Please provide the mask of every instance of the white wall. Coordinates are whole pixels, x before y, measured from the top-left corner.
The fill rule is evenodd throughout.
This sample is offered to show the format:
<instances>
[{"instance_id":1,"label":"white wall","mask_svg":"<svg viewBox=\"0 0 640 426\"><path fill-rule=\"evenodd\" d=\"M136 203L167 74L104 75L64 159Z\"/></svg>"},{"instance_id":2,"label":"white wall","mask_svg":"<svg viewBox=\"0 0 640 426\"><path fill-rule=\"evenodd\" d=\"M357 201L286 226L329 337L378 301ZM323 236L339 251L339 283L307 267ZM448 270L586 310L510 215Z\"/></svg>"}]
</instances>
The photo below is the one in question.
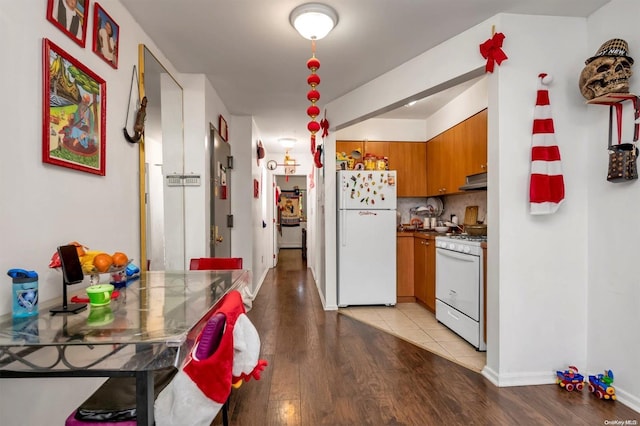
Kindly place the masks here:
<instances>
[{"instance_id":1,"label":"white wall","mask_svg":"<svg viewBox=\"0 0 640 426\"><path fill-rule=\"evenodd\" d=\"M210 192L208 143L209 135L208 122L217 123L212 116L207 116L207 89L208 82L202 74L180 74L183 86L185 112L184 119L184 174L201 175L200 186L189 186L183 187L184 193L185 231L184 229L185 246L184 261L187 269L191 258L207 257L209 253L209 236L208 229L210 208L207 197Z\"/></svg>"},{"instance_id":2,"label":"white wall","mask_svg":"<svg viewBox=\"0 0 640 426\"><path fill-rule=\"evenodd\" d=\"M373 118L336 131L336 140L360 140L383 141L389 140L406 141L423 141L427 140L426 129L424 120L408 119L391 119Z\"/></svg>"},{"instance_id":3,"label":"white wall","mask_svg":"<svg viewBox=\"0 0 640 426\"><path fill-rule=\"evenodd\" d=\"M426 119L426 140L429 140L464 120L487 108L488 102L488 77L483 77L466 90Z\"/></svg>"},{"instance_id":4,"label":"white wall","mask_svg":"<svg viewBox=\"0 0 640 426\"><path fill-rule=\"evenodd\" d=\"M82 48L46 20L46 1L0 2L0 35L4 41L2 50L5 64L12 64L0 81L0 91L6 101L0 105L3 125L3 163L0 169L0 192L3 202L0 212L0 231L3 243L0 247L0 270L21 268L38 271L40 298L44 300L60 297L62 290L60 272L48 268L48 263L57 246L76 240L92 248L110 252L123 251L139 263L138 160L138 146L125 142L122 133L129 98L132 70L138 63L138 43L145 43L173 75L177 75L174 68L117 0L101 0L100 4L118 23L122 32L119 47L119 67L114 69L92 52L92 35L88 29L86 47ZM48 38L106 81L107 102L106 123L106 176L102 177L57 166L42 163L42 37ZM0 409L3 425L48 424L63 424L67 415L101 383L104 379L2 379L0 383ZM4 283L0 287L0 314L11 312L11 279L5 275ZM88 28L92 27L93 15L89 13ZM129 133L133 124L129 118ZM90 2L92 13L94 2Z\"/></svg>"},{"instance_id":5,"label":"white wall","mask_svg":"<svg viewBox=\"0 0 640 426\"><path fill-rule=\"evenodd\" d=\"M494 95L489 102L489 228L499 233L492 233L489 248L489 347L486 374L501 385L553 383L553 370L571 364L583 369L586 364L586 297L587 265L586 190L584 184L586 177L584 141L587 133L583 102L576 85L586 39L586 19L511 15L501 15L496 27L506 35L505 48L509 58L492 77L494 86L489 86ZM528 189L533 115L536 99L538 75L541 71L550 74L554 79L549 89L556 139L561 151L567 199L555 215L531 216L528 210ZM499 324L490 315L497 312L499 316Z\"/></svg>"},{"instance_id":6,"label":"white wall","mask_svg":"<svg viewBox=\"0 0 640 426\"><path fill-rule=\"evenodd\" d=\"M637 213L640 209L640 183L618 184L606 182L608 156L606 150L608 126L608 108L604 106L588 106L582 113L584 122L589 123L589 131L582 143L586 156L585 161L587 172L584 182L588 188L587 219L586 226L589 231L588 246L588 290L587 305L589 314L587 322L588 370L599 374L605 369L612 369L615 375L615 386L620 399L631 402L636 410L640 411L640 373L638 359L640 344L637 332L640 328L640 282L636 268L640 235L640 228L636 224ZM637 30L637 18L640 14L640 3L633 0L615 0L592 15L588 21L588 40L586 49L580 52L581 61L594 55L602 43L613 38L622 38L628 42L631 56L635 59L635 74L630 81L630 92L640 94L640 79L638 69L640 57L640 35ZM626 101L623 106L625 114L623 125L623 141L632 141L632 104ZM584 62L580 62L575 68L574 81L576 81Z\"/></svg>"}]
</instances>

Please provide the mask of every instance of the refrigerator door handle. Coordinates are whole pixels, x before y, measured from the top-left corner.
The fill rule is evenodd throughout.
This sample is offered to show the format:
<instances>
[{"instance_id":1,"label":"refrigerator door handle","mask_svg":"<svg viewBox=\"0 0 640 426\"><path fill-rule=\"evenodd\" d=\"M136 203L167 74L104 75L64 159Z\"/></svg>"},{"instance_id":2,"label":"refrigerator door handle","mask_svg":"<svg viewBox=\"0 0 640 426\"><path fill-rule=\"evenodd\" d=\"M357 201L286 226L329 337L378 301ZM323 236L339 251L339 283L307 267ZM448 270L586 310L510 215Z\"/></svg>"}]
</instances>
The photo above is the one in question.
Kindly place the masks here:
<instances>
[{"instance_id":1,"label":"refrigerator door handle","mask_svg":"<svg viewBox=\"0 0 640 426\"><path fill-rule=\"evenodd\" d=\"M341 180L340 185L340 204L339 208L343 209L346 208L345 201L346 203L346 190L344 182L344 177L342 176L338 176Z\"/></svg>"},{"instance_id":2,"label":"refrigerator door handle","mask_svg":"<svg viewBox=\"0 0 640 426\"><path fill-rule=\"evenodd\" d=\"M345 210L340 210L340 227L339 231L340 239L341 239L340 243L343 247L346 246L346 237L347 239L346 231L347 227L345 226L346 212Z\"/></svg>"}]
</instances>

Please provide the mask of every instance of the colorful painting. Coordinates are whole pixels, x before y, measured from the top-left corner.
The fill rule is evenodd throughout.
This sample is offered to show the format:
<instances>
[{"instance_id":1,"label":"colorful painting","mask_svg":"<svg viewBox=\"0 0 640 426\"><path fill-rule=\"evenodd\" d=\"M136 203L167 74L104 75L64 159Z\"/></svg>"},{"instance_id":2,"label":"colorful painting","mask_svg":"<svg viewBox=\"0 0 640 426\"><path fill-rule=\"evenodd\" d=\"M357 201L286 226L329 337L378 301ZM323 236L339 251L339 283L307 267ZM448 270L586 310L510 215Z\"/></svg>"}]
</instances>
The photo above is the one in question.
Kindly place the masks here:
<instances>
[{"instance_id":1,"label":"colorful painting","mask_svg":"<svg viewBox=\"0 0 640 426\"><path fill-rule=\"evenodd\" d=\"M282 191L280 196L278 205L279 209L279 222L281 226L288 227L300 226L300 197L299 192L293 191Z\"/></svg>"},{"instance_id":2,"label":"colorful painting","mask_svg":"<svg viewBox=\"0 0 640 426\"><path fill-rule=\"evenodd\" d=\"M100 5L96 3L94 7L93 51L110 65L117 70L118 56L119 34L120 34L119 27L115 21L108 15Z\"/></svg>"},{"instance_id":3,"label":"colorful painting","mask_svg":"<svg viewBox=\"0 0 640 426\"><path fill-rule=\"evenodd\" d=\"M50 22L82 47L85 47L87 23L87 14L89 7L89 0L48 0L47 7L47 18Z\"/></svg>"},{"instance_id":4,"label":"colorful painting","mask_svg":"<svg viewBox=\"0 0 640 426\"><path fill-rule=\"evenodd\" d=\"M105 176L105 150L106 82L48 39L43 40L43 162Z\"/></svg>"}]
</instances>

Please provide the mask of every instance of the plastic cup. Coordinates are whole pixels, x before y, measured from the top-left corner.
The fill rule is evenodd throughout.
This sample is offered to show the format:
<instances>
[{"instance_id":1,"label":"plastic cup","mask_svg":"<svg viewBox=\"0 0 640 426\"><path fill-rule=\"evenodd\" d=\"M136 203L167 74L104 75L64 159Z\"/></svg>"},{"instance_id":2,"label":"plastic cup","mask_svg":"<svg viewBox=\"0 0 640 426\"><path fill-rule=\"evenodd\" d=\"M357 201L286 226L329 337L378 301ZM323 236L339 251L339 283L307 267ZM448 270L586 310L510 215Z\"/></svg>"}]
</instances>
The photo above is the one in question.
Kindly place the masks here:
<instances>
[{"instance_id":1,"label":"plastic cup","mask_svg":"<svg viewBox=\"0 0 640 426\"><path fill-rule=\"evenodd\" d=\"M115 287L111 284L99 284L87 287L86 290L89 300L91 306L103 306L109 304L111 300L111 296Z\"/></svg>"}]
</instances>

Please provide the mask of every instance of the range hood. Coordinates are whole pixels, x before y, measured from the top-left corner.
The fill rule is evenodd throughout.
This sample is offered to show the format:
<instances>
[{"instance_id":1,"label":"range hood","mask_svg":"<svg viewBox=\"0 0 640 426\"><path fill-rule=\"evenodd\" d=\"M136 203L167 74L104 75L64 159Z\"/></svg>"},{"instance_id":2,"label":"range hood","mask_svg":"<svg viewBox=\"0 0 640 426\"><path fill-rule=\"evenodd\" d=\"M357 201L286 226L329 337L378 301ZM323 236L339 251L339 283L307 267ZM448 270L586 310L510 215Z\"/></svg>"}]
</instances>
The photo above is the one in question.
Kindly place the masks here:
<instances>
[{"instance_id":1,"label":"range hood","mask_svg":"<svg viewBox=\"0 0 640 426\"><path fill-rule=\"evenodd\" d=\"M487 189L487 174L486 172L480 173L472 175L466 176L466 183L458 189L462 191L481 190Z\"/></svg>"}]
</instances>

